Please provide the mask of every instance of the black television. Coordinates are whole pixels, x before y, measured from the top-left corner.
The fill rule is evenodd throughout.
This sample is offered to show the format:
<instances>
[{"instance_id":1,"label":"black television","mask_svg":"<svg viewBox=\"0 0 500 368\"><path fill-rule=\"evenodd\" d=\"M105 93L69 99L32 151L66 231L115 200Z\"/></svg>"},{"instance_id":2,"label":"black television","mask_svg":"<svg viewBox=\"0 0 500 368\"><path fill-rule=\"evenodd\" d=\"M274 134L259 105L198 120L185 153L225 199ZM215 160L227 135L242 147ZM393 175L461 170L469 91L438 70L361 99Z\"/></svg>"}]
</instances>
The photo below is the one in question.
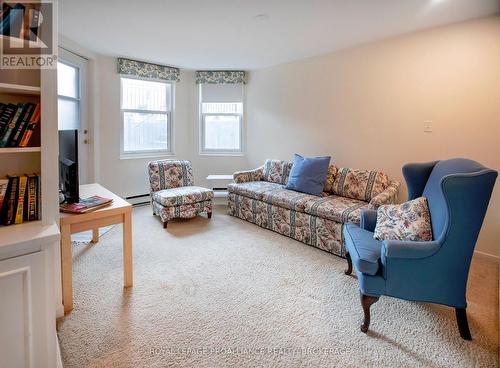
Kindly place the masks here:
<instances>
[{"instance_id":1,"label":"black television","mask_svg":"<svg viewBox=\"0 0 500 368\"><path fill-rule=\"evenodd\" d=\"M79 187L78 164L78 130L59 130L59 187L60 191L64 196L64 201L67 203L75 203L79 201Z\"/></svg>"}]
</instances>

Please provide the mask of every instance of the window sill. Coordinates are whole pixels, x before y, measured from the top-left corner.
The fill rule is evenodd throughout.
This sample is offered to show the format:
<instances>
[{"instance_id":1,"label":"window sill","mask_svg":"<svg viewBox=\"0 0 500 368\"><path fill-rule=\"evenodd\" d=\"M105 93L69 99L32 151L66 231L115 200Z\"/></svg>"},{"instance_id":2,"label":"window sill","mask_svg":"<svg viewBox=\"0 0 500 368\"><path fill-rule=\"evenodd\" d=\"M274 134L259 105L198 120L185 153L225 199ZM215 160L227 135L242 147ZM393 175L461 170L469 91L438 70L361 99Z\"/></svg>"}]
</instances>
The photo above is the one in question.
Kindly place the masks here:
<instances>
[{"instance_id":1,"label":"window sill","mask_svg":"<svg viewBox=\"0 0 500 368\"><path fill-rule=\"evenodd\" d=\"M199 152L199 155L202 156L213 156L217 157L220 156L239 157L243 157L246 155L242 152Z\"/></svg>"},{"instance_id":2,"label":"window sill","mask_svg":"<svg viewBox=\"0 0 500 368\"><path fill-rule=\"evenodd\" d=\"M121 153L120 155L120 159L123 160L135 159L154 158L172 157L176 155L175 154L174 152L149 152L145 153Z\"/></svg>"}]
</instances>

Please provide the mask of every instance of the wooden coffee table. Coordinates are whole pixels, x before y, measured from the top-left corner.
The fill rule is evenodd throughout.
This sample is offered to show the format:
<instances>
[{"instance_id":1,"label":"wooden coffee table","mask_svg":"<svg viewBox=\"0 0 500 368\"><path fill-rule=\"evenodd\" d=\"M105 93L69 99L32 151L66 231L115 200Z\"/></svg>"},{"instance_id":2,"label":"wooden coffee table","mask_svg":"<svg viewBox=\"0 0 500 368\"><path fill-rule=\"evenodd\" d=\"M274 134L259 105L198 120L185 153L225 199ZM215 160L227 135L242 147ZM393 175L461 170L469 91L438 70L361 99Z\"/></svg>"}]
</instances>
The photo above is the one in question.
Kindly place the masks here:
<instances>
[{"instance_id":1,"label":"wooden coffee table","mask_svg":"<svg viewBox=\"0 0 500 368\"><path fill-rule=\"evenodd\" d=\"M94 184L80 185L79 193L81 198L86 198L96 195L113 199L112 204L94 211L82 214L78 214L60 213L61 242L61 262L62 284L62 295L65 314L69 312L73 309L72 263L72 251L71 234L91 230L93 231L92 242L96 244L99 240L99 228L115 224L123 223L123 256L124 278L124 286L129 287L133 286L132 252L132 222L131 217L132 205L120 197L98 184Z\"/></svg>"}]
</instances>

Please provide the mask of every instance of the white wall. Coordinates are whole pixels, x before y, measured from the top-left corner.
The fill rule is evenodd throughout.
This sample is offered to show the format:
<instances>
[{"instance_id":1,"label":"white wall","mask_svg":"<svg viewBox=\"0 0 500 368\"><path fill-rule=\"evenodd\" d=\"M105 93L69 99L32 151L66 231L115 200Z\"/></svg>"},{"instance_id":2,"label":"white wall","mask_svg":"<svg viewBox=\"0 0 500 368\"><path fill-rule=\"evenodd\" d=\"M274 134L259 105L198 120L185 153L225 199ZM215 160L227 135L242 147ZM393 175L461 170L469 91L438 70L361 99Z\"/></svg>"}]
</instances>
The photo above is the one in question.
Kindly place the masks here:
<instances>
[{"instance_id":1,"label":"white wall","mask_svg":"<svg viewBox=\"0 0 500 368\"><path fill-rule=\"evenodd\" d=\"M419 162L460 156L472 158L496 170L500 168L500 17L495 17L407 35L323 56L252 72L247 87L248 135L248 155L250 166L258 166L267 158L290 159L295 152L307 155L331 155L333 163L342 166L383 170L393 178L402 180L401 167L408 162ZM500 257L500 182L497 182L478 246L480 250ZM424 133L423 128L425 120L433 120L433 133ZM406 198L406 191L403 187L401 198Z\"/></svg>"}]
</instances>

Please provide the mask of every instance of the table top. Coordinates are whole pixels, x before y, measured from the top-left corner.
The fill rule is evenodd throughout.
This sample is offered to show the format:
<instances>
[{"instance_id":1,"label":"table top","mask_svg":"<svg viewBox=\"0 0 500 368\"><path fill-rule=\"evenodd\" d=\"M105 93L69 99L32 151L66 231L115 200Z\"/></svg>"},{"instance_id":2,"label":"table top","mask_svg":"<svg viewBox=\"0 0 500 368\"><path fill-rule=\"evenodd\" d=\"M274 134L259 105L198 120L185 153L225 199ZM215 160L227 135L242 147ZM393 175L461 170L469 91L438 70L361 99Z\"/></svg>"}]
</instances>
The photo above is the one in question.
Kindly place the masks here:
<instances>
[{"instance_id":1,"label":"table top","mask_svg":"<svg viewBox=\"0 0 500 368\"><path fill-rule=\"evenodd\" d=\"M87 198L96 195L113 199L112 203L108 206L100 208L96 210L81 214L67 213L60 213L60 220L61 224L65 224L85 221L114 214L125 213L123 212L131 211L132 205L122 198L103 187L100 184L94 183L90 184L80 185L79 190L79 194L81 198Z\"/></svg>"},{"instance_id":2,"label":"table top","mask_svg":"<svg viewBox=\"0 0 500 368\"><path fill-rule=\"evenodd\" d=\"M205 178L208 180L231 180L233 179L233 175L209 175Z\"/></svg>"}]
</instances>

